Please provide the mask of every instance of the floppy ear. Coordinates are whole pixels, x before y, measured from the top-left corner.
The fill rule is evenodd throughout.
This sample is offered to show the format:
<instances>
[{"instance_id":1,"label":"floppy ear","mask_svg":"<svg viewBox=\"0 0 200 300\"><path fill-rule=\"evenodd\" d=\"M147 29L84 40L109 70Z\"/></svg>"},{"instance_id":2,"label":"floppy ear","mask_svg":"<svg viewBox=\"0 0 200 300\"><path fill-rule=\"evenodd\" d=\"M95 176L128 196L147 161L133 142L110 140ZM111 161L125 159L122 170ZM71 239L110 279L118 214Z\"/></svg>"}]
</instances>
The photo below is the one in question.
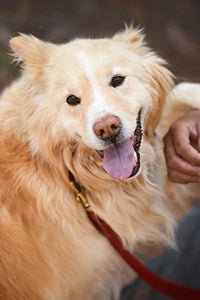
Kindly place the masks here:
<instances>
[{"instance_id":1,"label":"floppy ear","mask_svg":"<svg viewBox=\"0 0 200 300\"><path fill-rule=\"evenodd\" d=\"M151 95L152 101L152 107L149 113L146 118L145 123L144 130L147 135L151 137L156 129L157 126L162 116L162 112L166 97L173 84L172 75L170 71L165 67L165 61L158 57L146 44L144 40L144 34L142 33L142 29L135 29L132 27L126 27L124 31L116 34L113 38L115 41L126 43L126 47L138 55L141 56L144 62L143 67L145 68L143 76L141 77L141 81L145 84Z\"/></svg>"},{"instance_id":2,"label":"floppy ear","mask_svg":"<svg viewBox=\"0 0 200 300\"><path fill-rule=\"evenodd\" d=\"M141 27L140 29L136 28L134 29L131 25L130 27L126 26L124 30L118 33L113 36L113 40L127 44L125 45L136 53L143 55L145 53L149 51L148 47L146 47L146 42L145 44L143 30Z\"/></svg>"},{"instance_id":3,"label":"floppy ear","mask_svg":"<svg viewBox=\"0 0 200 300\"><path fill-rule=\"evenodd\" d=\"M44 56L43 58L43 53L45 45L46 44L42 41L31 35L20 34L20 35L11 39L9 43L12 50L17 61L27 63L39 62L43 62Z\"/></svg>"},{"instance_id":4,"label":"floppy ear","mask_svg":"<svg viewBox=\"0 0 200 300\"><path fill-rule=\"evenodd\" d=\"M27 69L37 76L41 73L46 62L48 57L47 54L47 48L50 44L42 41L31 35L20 34L20 35L11 39L9 44L13 52L13 55L15 59L18 63L23 63L24 70L25 69Z\"/></svg>"},{"instance_id":5,"label":"floppy ear","mask_svg":"<svg viewBox=\"0 0 200 300\"><path fill-rule=\"evenodd\" d=\"M152 105L151 109L147 115L144 125L144 130L147 135L147 136L152 137L161 119L164 105L165 103L166 98L173 85L173 76L171 72L163 65L165 61L159 58L154 54L151 55L155 57L155 62L148 65L146 72L147 78L147 82L151 96L152 100Z\"/></svg>"}]
</instances>

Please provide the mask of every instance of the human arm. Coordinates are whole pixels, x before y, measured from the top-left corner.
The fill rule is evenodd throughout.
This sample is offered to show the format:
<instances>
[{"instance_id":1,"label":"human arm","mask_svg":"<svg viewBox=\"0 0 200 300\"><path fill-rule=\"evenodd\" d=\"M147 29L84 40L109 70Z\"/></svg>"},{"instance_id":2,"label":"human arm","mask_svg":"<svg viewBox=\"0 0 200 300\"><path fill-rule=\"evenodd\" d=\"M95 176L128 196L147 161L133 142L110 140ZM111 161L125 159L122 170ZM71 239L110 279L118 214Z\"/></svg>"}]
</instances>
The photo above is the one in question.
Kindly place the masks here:
<instances>
[{"instance_id":1,"label":"human arm","mask_svg":"<svg viewBox=\"0 0 200 300\"><path fill-rule=\"evenodd\" d=\"M200 182L200 110L193 110L177 121L172 125L163 140L164 142L164 150L168 173L169 180L179 183Z\"/></svg>"}]
</instances>

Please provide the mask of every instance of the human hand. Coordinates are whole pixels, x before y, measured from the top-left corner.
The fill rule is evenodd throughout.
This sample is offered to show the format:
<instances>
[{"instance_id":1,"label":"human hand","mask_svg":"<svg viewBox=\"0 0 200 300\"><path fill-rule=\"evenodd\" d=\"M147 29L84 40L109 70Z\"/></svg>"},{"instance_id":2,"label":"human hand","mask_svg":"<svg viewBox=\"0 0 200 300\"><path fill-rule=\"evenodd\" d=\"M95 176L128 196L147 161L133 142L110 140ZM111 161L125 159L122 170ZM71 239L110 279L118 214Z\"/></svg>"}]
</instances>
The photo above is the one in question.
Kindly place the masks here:
<instances>
[{"instance_id":1,"label":"human hand","mask_svg":"<svg viewBox=\"0 0 200 300\"><path fill-rule=\"evenodd\" d=\"M168 132L163 139L164 143L164 150L168 173L168 176L171 181L179 183L200 182L200 110L195 110L188 113L183 117L174 123L170 128Z\"/></svg>"}]
</instances>

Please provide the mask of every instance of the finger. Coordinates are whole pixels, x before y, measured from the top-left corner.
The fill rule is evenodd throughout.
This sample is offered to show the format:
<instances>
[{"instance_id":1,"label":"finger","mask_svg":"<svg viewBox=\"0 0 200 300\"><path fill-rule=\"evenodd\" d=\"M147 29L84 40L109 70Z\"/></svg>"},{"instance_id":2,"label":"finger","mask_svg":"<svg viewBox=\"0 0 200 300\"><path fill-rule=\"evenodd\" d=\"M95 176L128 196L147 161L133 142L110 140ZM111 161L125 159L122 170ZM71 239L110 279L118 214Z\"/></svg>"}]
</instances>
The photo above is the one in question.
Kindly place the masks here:
<instances>
[{"instance_id":1,"label":"finger","mask_svg":"<svg viewBox=\"0 0 200 300\"><path fill-rule=\"evenodd\" d=\"M171 133L173 137L174 141L175 152L185 160L193 164L198 165L200 166L200 153L191 145L190 136L190 129L188 128L183 130L183 128L181 129L180 127L182 126L174 126L172 129ZM180 132L181 130L181 134Z\"/></svg>"},{"instance_id":2,"label":"finger","mask_svg":"<svg viewBox=\"0 0 200 300\"><path fill-rule=\"evenodd\" d=\"M185 144L187 143L184 141L179 142L177 141L175 145L176 153L186 161L194 165L200 166L200 153L189 143Z\"/></svg>"},{"instance_id":3,"label":"finger","mask_svg":"<svg viewBox=\"0 0 200 300\"><path fill-rule=\"evenodd\" d=\"M166 160L168 169L175 169L179 172L186 174L187 174L190 176L198 176L196 175L200 174L200 166L197 166L190 163L182 159L183 158L173 154L172 153L170 158L166 157Z\"/></svg>"},{"instance_id":4,"label":"finger","mask_svg":"<svg viewBox=\"0 0 200 300\"><path fill-rule=\"evenodd\" d=\"M186 174L184 174L175 170L170 169L169 174L168 172L168 177L170 180L171 181L177 183L185 184L190 183L196 183L200 182L200 178L197 176L190 176Z\"/></svg>"},{"instance_id":5,"label":"finger","mask_svg":"<svg viewBox=\"0 0 200 300\"><path fill-rule=\"evenodd\" d=\"M172 139L170 135L169 135L165 137L165 144L164 149L167 166L169 172L169 169L173 169L186 174L190 176L197 176L198 173L200 173L200 166L197 166L192 164L185 160L180 156L176 153L174 148Z\"/></svg>"}]
</instances>

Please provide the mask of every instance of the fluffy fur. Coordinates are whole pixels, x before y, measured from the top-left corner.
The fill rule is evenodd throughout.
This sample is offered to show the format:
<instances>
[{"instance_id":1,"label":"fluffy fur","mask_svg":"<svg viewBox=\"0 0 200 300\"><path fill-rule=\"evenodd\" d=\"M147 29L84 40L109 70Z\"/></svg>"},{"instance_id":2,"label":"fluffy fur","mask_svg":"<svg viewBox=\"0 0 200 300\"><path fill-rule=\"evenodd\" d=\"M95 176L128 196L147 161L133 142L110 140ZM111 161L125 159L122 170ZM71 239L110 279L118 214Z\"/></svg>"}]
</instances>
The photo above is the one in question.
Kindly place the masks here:
<instances>
[{"instance_id":1,"label":"fluffy fur","mask_svg":"<svg viewBox=\"0 0 200 300\"><path fill-rule=\"evenodd\" d=\"M116 34L113 38L92 40L86 39L79 39L60 45L43 42L32 36L21 35L10 40L10 44L16 61L22 64L22 76L14 82L2 94L0 100L0 272L0 300L101 300L118 299L121 276L125 265L106 240L90 223L83 208L76 200L68 176L68 171L72 172L76 179L83 187L87 198L96 213L111 225L122 240L125 246L134 251L141 245L164 244L172 245L175 219L174 212L184 212L184 203L192 196L188 186L168 183L160 138L154 135L161 117L166 98L173 85L171 74L164 65L164 61L160 58L145 45L141 31L128 28L123 32ZM108 115L117 115L122 121L123 137L128 138L134 133L138 111L142 108L142 121L143 135L140 151L141 162L140 169L136 176L123 180L111 178L103 169L103 160L96 151L105 149L105 143L94 134L94 123ZM111 79L115 74L126 76L123 84L115 88L110 85ZM65 101L70 94L80 98L81 104L71 106ZM177 100L184 89L170 93L168 100L183 105ZM162 127L163 132L170 124L166 123Z\"/></svg>"}]
</instances>

